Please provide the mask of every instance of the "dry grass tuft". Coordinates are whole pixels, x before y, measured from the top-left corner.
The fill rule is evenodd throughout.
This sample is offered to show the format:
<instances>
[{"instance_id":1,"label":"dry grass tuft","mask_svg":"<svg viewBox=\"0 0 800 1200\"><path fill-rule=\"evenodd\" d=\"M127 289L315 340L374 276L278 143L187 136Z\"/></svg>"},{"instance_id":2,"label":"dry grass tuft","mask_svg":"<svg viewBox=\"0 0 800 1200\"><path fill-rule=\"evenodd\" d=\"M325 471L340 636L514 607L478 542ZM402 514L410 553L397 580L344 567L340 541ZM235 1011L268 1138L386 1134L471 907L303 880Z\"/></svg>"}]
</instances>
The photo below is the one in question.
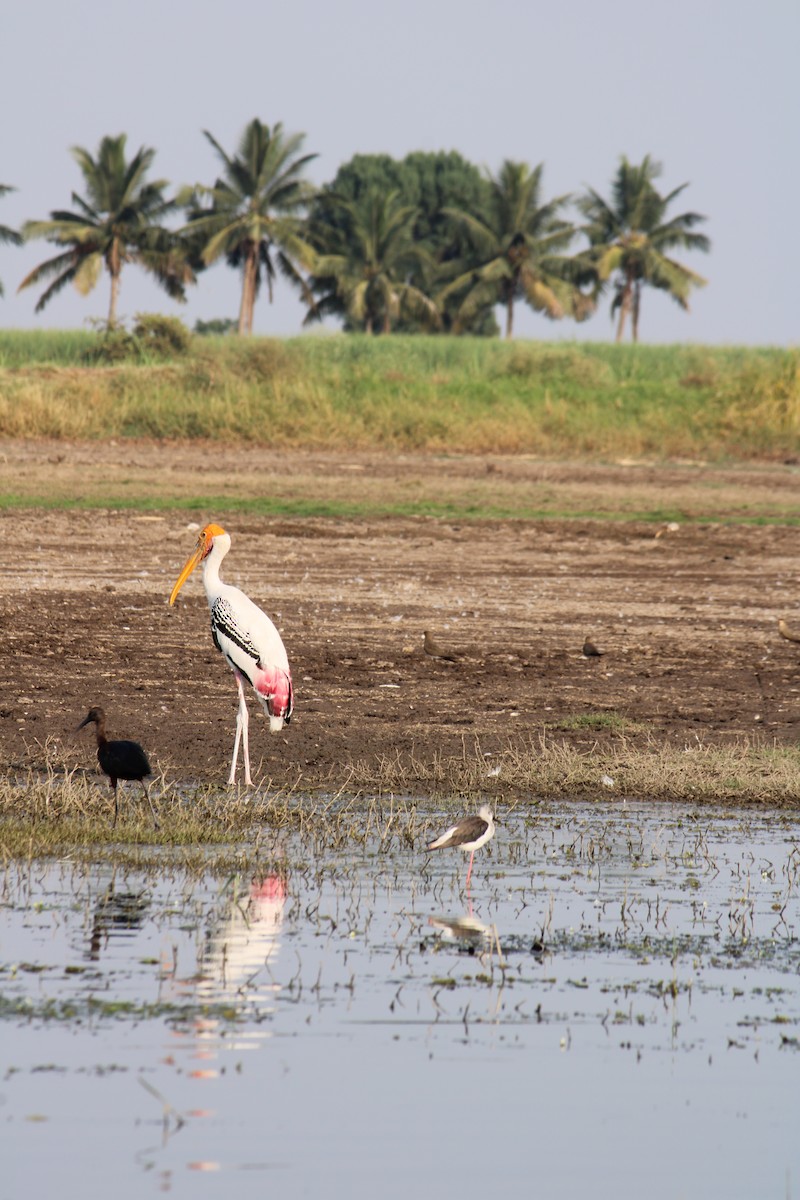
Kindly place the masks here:
<instances>
[{"instance_id":1,"label":"dry grass tuft","mask_svg":"<svg viewBox=\"0 0 800 1200\"><path fill-rule=\"evenodd\" d=\"M64 856L88 858L110 852L115 862L139 865L167 860L202 869L221 864L237 869L266 855L280 862L290 845L309 855L357 848L382 853L398 847L415 847L439 827L442 811L458 813L487 799L497 807L537 805L544 800L650 800L654 802L731 803L788 808L800 807L797 784L800 750L754 743L721 748L702 745L666 746L654 739L644 750L631 748L621 736L612 747L588 753L577 749L545 730L521 749L517 744L489 757L476 745L456 757L396 757L373 764L353 764L340 791L322 794L272 790L269 781L250 791L204 786L180 787L162 777L151 786L151 796L161 824L156 830L141 792L133 784L121 789L120 818L114 829L110 793L88 774L51 767L46 774L0 781L0 856L4 859Z\"/></svg>"}]
</instances>

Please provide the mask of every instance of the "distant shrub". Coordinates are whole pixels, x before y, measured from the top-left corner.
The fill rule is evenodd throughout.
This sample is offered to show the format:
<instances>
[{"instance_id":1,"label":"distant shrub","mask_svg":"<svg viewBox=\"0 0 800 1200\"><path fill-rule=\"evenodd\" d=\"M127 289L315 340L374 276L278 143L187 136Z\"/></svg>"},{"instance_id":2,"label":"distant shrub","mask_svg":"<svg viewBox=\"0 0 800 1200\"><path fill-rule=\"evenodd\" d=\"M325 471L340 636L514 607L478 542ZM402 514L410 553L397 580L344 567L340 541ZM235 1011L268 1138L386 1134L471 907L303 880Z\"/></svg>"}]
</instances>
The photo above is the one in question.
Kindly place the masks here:
<instances>
[{"instance_id":1,"label":"distant shrub","mask_svg":"<svg viewBox=\"0 0 800 1200\"><path fill-rule=\"evenodd\" d=\"M238 328L238 323L235 319L229 318L214 318L206 321L200 319L196 320L193 329L196 334L200 336L216 336L232 334L237 332Z\"/></svg>"},{"instance_id":2,"label":"distant shrub","mask_svg":"<svg viewBox=\"0 0 800 1200\"><path fill-rule=\"evenodd\" d=\"M156 314L138 313L135 318L136 322L133 329L133 337L146 352L163 356L170 356L187 353L191 344L192 334L185 324L177 318Z\"/></svg>"},{"instance_id":3,"label":"distant shrub","mask_svg":"<svg viewBox=\"0 0 800 1200\"><path fill-rule=\"evenodd\" d=\"M138 351L136 342L132 335L120 325L110 327L104 322L98 329L97 340L85 349L81 357L86 364L113 364L124 361L137 356Z\"/></svg>"},{"instance_id":4,"label":"distant shrub","mask_svg":"<svg viewBox=\"0 0 800 1200\"><path fill-rule=\"evenodd\" d=\"M192 335L188 328L177 318L155 314L137 313L132 331L127 331L121 323L110 327L106 322L95 323L98 339L84 351L83 360L91 364L115 364L124 361L157 357L173 358L187 353L191 345Z\"/></svg>"}]
</instances>

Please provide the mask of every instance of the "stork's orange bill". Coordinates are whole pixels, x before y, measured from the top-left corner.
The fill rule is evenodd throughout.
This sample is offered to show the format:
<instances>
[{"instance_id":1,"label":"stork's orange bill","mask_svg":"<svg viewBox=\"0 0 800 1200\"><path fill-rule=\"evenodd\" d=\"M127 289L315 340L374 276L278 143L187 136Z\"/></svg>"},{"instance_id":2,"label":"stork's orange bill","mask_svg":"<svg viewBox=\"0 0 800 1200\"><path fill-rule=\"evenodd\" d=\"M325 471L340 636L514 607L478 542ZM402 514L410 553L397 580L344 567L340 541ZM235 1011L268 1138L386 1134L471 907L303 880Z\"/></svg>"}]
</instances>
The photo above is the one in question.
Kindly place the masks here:
<instances>
[{"instance_id":1,"label":"stork's orange bill","mask_svg":"<svg viewBox=\"0 0 800 1200\"><path fill-rule=\"evenodd\" d=\"M200 531L195 548L183 567L170 595L169 604L173 605L178 594L186 581L196 568L210 552L214 537L226 534L221 526L212 523L207 525Z\"/></svg>"}]
</instances>

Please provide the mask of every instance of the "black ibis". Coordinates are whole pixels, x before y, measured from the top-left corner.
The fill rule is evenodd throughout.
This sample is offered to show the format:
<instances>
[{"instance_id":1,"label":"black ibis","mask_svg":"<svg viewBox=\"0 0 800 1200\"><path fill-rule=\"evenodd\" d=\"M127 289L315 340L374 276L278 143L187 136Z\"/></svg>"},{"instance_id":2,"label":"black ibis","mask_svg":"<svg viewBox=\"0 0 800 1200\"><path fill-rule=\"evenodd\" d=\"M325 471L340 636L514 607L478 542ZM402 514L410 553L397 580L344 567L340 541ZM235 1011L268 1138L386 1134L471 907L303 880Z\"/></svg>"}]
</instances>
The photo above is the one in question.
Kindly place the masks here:
<instances>
[{"instance_id":1,"label":"black ibis","mask_svg":"<svg viewBox=\"0 0 800 1200\"><path fill-rule=\"evenodd\" d=\"M495 823L491 809L487 806L482 806L477 815L471 815L463 818L450 827L445 833L427 845L427 851L451 847L457 847L470 854L470 861L465 886L469 886L475 851L491 839L495 832Z\"/></svg>"},{"instance_id":2,"label":"black ibis","mask_svg":"<svg viewBox=\"0 0 800 1200\"><path fill-rule=\"evenodd\" d=\"M238 588L222 582L219 575L220 566L231 545L231 538L218 524L208 524L200 531L194 551L184 566L172 590L169 602L172 606L181 588L198 564L203 563L203 583L211 614L211 630L214 643L234 672L239 696L236 732L228 784L234 785L240 740L242 744L246 785L251 785L248 734L249 719L243 680L248 680L269 719L271 732L279 732L290 720L293 709L293 689L287 654L279 633L272 621Z\"/></svg>"},{"instance_id":3,"label":"black ibis","mask_svg":"<svg viewBox=\"0 0 800 1200\"><path fill-rule=\"evenodd\" d=\"M76 732L93 722L96 726L97 756L101 769L109 778L114 794L114 818L113 825L116 826L118 815L118 799L117 788L118 780L128 780L140 782L149 804L155 827L159 827L148 789L144 782L145 777L150 776L152 772L146 753L138 743L130 740L108 740L106 733L106 717L103 708L99 706L93 706L77 728Z\"/></svg>"}]
</instances>

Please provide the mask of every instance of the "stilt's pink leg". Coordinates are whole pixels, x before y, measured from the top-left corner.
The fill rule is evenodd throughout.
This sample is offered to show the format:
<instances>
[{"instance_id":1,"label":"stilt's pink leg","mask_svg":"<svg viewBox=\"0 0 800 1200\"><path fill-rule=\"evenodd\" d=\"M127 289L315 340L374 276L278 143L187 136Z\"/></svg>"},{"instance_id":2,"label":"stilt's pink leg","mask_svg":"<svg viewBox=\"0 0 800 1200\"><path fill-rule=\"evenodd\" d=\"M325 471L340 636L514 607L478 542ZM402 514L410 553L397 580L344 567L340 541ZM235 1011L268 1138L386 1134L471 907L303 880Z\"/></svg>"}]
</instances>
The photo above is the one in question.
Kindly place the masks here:
<instances>
[{"instance_id":1,"label":"stilt's pink leg","mask_svg":"<svg viewBox=\"0 0 800 1200\"><path fill-rule=\"evenodd\" d=\"M473 850L471 853L470 860L466 882L466 887L469 888L469 886L473 864L475 851Z\"/></svg>"}]
</instances>

